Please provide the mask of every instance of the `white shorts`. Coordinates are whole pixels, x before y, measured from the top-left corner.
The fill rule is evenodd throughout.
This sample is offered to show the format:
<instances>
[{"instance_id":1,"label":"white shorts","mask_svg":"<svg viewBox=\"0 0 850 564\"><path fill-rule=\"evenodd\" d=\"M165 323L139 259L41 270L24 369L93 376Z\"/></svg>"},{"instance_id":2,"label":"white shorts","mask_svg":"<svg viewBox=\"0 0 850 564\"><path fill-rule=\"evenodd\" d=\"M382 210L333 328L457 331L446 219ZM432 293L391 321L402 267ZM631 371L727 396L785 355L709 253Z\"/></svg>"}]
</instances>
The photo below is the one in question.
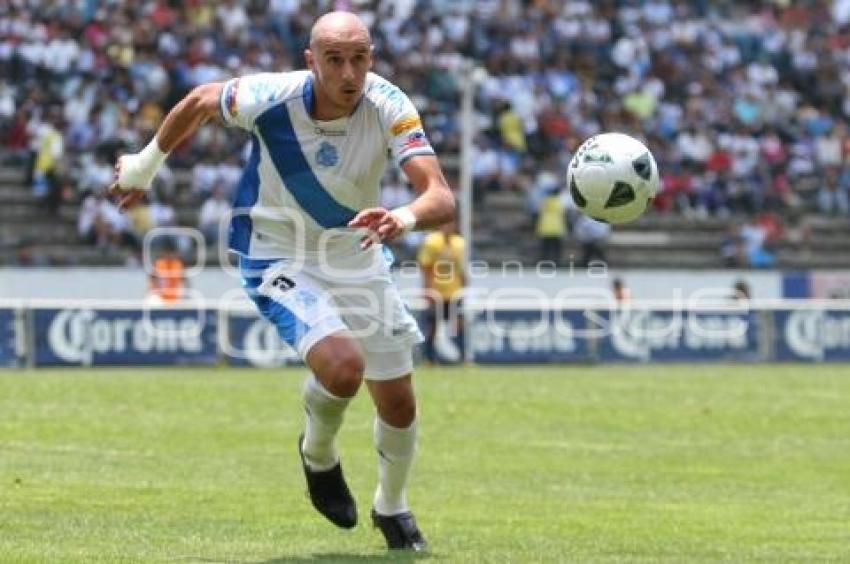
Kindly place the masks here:
<instances>
[{"instance_id":1,"label":"white shorts","mask_svg":"<svg viewBox=\"0 0 850 564\"><path fill-rule=\"evenodd\" d=\"M239 257L243 285L263 316L275 325L281 338L292 346L304 360L312 346L325 337L346 330L358 341L365 357L365 378L375 380L389 380L409 374L413 368L412 347L424 340L415 320L407 309L391 276L388 264L382 259L367 270L347 270L344 264L336 271L312 261L302 261L299 265L290 259L254 259Z\"/></svg>"}]
</instances>

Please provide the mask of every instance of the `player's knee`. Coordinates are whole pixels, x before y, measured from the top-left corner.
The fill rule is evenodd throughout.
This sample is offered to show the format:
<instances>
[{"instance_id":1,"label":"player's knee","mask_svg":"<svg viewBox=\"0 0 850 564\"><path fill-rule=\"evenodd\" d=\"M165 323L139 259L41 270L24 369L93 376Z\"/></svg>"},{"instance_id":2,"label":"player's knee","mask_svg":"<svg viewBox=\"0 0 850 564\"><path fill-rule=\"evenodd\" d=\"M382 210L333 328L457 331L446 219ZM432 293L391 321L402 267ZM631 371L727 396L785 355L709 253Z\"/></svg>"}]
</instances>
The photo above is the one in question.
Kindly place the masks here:
<instances>
[{"instance_id":1,"label":"player's knee","mask_svg":"<svg viewBox=\"0 0 850 564\"><path fill-rule=\"evenodd\" d=\"M386 423L397 428L407 428L412 424L416 416L416 404L415 397L411 394L400 394L387 398L383 398L378 408L381 419Z\"/></svg>"},{"instance_id":2,"label":"player's knee","mask_svg":"<svg viewBox=\"0 0 850 564\"><path fill-rule=\"evenodd\" d=\"M327 369L327 379L334 383L332 393L341 397L350 397L356 394L362 382L365 368L365 362L362 355L354 351L336 354Z\"/></svg>"}]
</instances>

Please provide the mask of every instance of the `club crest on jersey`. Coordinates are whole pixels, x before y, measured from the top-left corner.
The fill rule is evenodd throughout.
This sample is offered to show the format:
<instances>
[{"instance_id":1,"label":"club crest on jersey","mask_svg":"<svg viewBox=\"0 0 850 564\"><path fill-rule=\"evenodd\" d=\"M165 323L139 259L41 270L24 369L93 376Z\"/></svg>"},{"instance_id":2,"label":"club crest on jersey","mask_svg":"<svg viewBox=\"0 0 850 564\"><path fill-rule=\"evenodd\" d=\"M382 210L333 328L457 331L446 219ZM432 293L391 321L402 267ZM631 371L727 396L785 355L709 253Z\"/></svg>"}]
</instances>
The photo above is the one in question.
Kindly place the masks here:
<instances>
[{"instance_id":1,"label":"club crest on jersey","mask_svg":"<svg viewBox=\"0 0 850 564\"><path fill-rule=\"evenodd\" d=\"M337 148L327 141L323 141L320 146L316 154L316 161L320 166L329 167L336 165L339 161L339 156Z\"/></svg>"}]
</instances>

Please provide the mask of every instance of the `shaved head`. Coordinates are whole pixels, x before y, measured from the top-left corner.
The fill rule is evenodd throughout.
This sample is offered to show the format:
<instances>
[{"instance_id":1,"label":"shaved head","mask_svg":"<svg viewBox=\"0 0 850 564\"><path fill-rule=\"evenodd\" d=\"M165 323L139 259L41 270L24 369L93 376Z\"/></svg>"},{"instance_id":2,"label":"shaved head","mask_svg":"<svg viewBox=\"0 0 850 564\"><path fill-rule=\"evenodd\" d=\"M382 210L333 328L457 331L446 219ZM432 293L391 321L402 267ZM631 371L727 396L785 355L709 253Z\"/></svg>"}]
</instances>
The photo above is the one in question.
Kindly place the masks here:
<instances>
[{"instance_id":1,"label":"shaved head","mask_svg":"<svg viewBox=\"0 0 850 564\"><path fill-rule=\"evenodd\" d=\"M367 75L372 65L372 46L368 28L359 17L349 12L335 11L324 15L317 20L311 30L309 46L304 52L306 62L314 77L314 94L316 103L313 112L316 119L334 119L352 113L364 91Z\"/></svg>"},{"instance_id":2,"label":"shaved head","mask_svg":"<svg viewBox=\"0 0 850 564\"><path fill-rule=\"evenodd\" d=\"M350 12L340 11L334 11L321 16L313 25L310 35L310 48L315 49L319 46L323 46L335 42L361 42L371 46L371 40L368 28L358 16Z\"/></svg>"}]
</instances>

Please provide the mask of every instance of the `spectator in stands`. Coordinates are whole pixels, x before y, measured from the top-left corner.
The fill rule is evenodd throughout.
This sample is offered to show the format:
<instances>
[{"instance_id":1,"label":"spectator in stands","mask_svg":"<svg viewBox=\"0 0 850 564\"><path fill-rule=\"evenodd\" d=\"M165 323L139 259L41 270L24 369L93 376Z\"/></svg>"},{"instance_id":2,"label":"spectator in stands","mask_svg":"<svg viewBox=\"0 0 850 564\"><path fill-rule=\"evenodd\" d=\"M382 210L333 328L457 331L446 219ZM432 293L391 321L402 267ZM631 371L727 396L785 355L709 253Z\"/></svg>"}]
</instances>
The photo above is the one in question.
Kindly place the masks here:
<instances>
[{"instance_id":1,"label":"spectator in stands","mask_svg":"<svg viewBox=\"0 0 850 564\"><path fill-rule=\"evenodd\" d=\"M768 268L774 265L775 259L774 253L768 249L768 231L764 226L759 224L756 220L750 220L741 227L740 232L741 241L746 258L748 266L755 268Z\"/></svg>"},{"instance_id":2,"label":"spectator in stands","mask_svg":"<svg viewBox=\"0 0 850 564\"><path fill-rule=\"evenodd\" d=\"M191 182L191 191L198 199L202 201L206 199L211 195L218 180L218 168L212 155L206 156L192 167Z\"/></svg>"},{"instance_id":3,"label":"spectator in stands","mask_svg":"<svg viewBox=\"0 0 850 564\"><path fill-rule=\"evenodd\" d=\"M149 204L149 213L153 227L173 227L178 225L176 212L169 199L160 196L154 201ZM157 185L155 181L154 187Z\"/></svg>"},{"instance_id":4,"label":"spectator in stands","mask_svg":"<svg viewBox=\"0 0 850 564\"><path fill-rule=\"evenodd\" d=\"M473 195L475 203L483 203L488 192L500 190L502 180L501 169L501 159L499 151L487 135L480 135L472 161L473 189Z\"/></svg>"},{"instance_id":5,"label":"spectator in stands","mask_svg":"<svg viewBox=\"0 0 850 564\"><path fill-rule=\"evenodd\" d=\"M747 260L741 235L741 225L736 222L732 222L729 226L721 241L720 248L720 255L724 266L731 267L743 267L747 265Z\"/></svg>"},{"instance_id":6,"label":"spectator in stands","mask_svg":"<svg viewBox=\"0 0 850 564\"><path fill-rule=\"evenodd\" d=\"M77 220L77 230L80 240L88 244L96 246L106 254L114 254L123 246L136 246L136 238L132 233L130 220L128 216L119 212L116 206L105 197L103 192L93 192L84 197Z\"/></svg>"},{"instance_id":7,"label":"spectator in stands","mask_svg":"<svg viewBox=\"0 0 850 564\"><path fill-rule=\"evenodd\" d=\"M527 151L527 144L525 130L525 126L521 117L512 107L510 102L503 102L498 109L497 121L502 145L507 150L519 157Z\"/></svg>"},{"instance_id":8,"label":"spectator in stands","mask_svg":"<svg viewBox=\"0 0 850 564\"><path fill-rule=\"evenodd\" d=\"M79 239L84 242L91 245L96 245L105 244L108 239L108 235L105 229L105 225L100 215L99 211L100 203L103 199L102 195L100 196L90 193L84 197L77 219L77 231Z\"/></svg>"},{"instance_id":9,"label":"spectator in stands","mask_svg":"<svg viewBox=\"0 0 850 564\"><path fill-rule=\"evenodd\" d=\"M605 249L606 242L611 233L611 228L610 224L595 220L583 214L580 213L574 216L572 234L581 246L581 255L578 265L584 267L588 267L594 262L607 264Z\"/></svg>"},{"instance_id":10,"label":"spectator in stands","mask_svg":"<svg viewBox=\"0 0 850 564\"><path fill-rule=\"evenodd\" d=\"M79 182L77 188L81 194L103 192L113 180L113 169L108 160L108 155L103 151L96 151L91 154L86 155L80 159L80 165Z\"/></svg>"},{"instance_id":11,"label":"spectator in stands","mask_svg":"<svg viewBox=\"0 0 850 564\"><path fill-rule=\"evenodd\" d=\"M783 214L849 214L848 182L820 184L827 171L848 165L850 143L845 122L850 114L850 58L846 55L847 2L793 2L574 2L505 0L404 2L345 2L372 24L381 74L392 75L417 104L437 153L450 155L458 145L458 54L485 65L489 74L476 96L477 119L481 125L473 160L474 196L485 207L485 193L503 189L525 191L550 154L567 155L566 148L601 130L632 131L648 139L664 175L673 173L676 198L659 200L659 213L681 213L739 219L766 209ZM0 2L0 126L7 148L30 154L25 185L60 198L41 177L34 187L36 156L43 148L47 156L60 145L52 141L43 144L42 125L60 108L63 156L41 160L68 163L58 169L79 185L92 152L125 144L127 151L149 136L165 111L197 83L216 78L295 68L312 20L332 1L227 2ZM217 147L223 155L246 143L239 132L204 127L190 144L174 152L171 164L198 168L192 182L199 203L208 197L219 174L233 179L234 163L198 162L195 157Z\"/></svg>"},{"instance_id":12,"label":"spectator in stands","mask_svg":"<svg viewBox=\"0 0 850 564\"><path fill-rule=\"evenodd\" d=\"M242 176L242 167L239 162L239 156L235 153L228 153L218 167L216 179L217 183L217 188L221 189L224 198L230 200L236 192L236 188Z\"/></svg>"},{"instance_id":13,"label":"spectator in stands","mask_svg":"<svg viewBox=\"0 0 850 564\"><path fill-rule=\"evenodd\" d=\"M0 125L3 131L3 143L4 147L10 154L11 159L11 164L27 166L29 157L29 143L27 131L27 119L24 111L20 110L13 115L9 121L0 121Z\"/></svg>"},{"instance_id":14,"label":"spectator in stands","mask_svg":"<svg viewBox=\"0 0 850 564\"><path fill-rule=\"evenodd\" d=\"M557 191L563 182L565 175L558 165L557 157L550 157L545 160L540 169L536 174L526 196L526 203L528 211L532 214L533 218L532 224L536 224L537 216L540 211L541 203L553 190Z\"/></svg>"},{"instance_id":15,"label":"spectator in stands","mask_svg":"<svg viewBox=\"0 0 850 564\"><path fill-rule=\"evenodd\" d=\"M223 183L219 183L213 190L211 195L202 205L199 213L198 226L203 235L207 244L210 245L216 244L219 240L222 227L222 221L230 217L231 206L229 200L225 198Z\"/></svg>"},{"instance_id":16,"label":"spectator in stands","mask_svg":"<svg viewBox=\"0 0 850 564\"><path fill-rule=\"evenodd\" d=\"M691 211L694 200L693 179L687 166L677 163L661 173L661 188L653 203L658 210L669 211L675 209L681 212Z\"/></svg>"},{"instance_id":17,"label":"spectator in stands","mask_svg":"<svg viewBox=\"0 0 850 564\"><path fill-rule=\"evenodd\" d=\"M562 245L566 230L566 212L563 197L556 186L549 191L540 204L540 208L537 215L536 232L540 245L539 261L550 261L560 265L562 254Z\"/></svg>"},{"instance_id":18,"label":"spectator in stands","mask_svg":"<svg viewBox=\"0 0 850 564\"><path fill-rule=\"evenodd\" d=\"M64 152L63 136L60 131L61 127L61 122L57 113L52 113L46 121L40 124L35 134L35 143L37 148L33 165L32 184L34 195L40 199L51 214L55 215L58 211L61 196L60 191L60 177Z\"/></svg>"},{"instance_id":19,"label":"spectator in stands","mask_svg":"<svg viewBox=\"0 0 850 564\"><path fill-rule=\"evenodd\" d=\"M826 173L821 181L822 183L817 195L818 201L818 207L823 214L830 215L840 214L846 216L850 213L850 197L848 197L848 180L850 180L850 176L845 173L840 175L837 167L832 166L826 169Z\"/></svg>"}]
</instances>

